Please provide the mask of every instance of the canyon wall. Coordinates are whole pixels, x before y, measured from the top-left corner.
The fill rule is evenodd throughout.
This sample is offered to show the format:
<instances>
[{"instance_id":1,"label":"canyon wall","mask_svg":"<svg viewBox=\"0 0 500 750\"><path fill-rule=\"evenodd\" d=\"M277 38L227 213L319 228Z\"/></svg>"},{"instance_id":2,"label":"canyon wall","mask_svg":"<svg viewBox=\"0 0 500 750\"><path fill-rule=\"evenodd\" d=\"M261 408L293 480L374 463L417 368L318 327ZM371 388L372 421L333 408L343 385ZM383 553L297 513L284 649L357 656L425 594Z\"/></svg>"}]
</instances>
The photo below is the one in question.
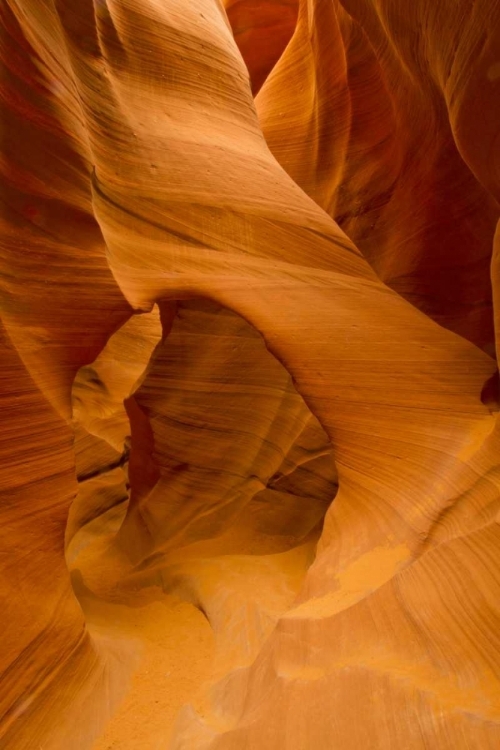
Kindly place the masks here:
<instances>
[{"instance_id":1,"label":"canyon wall","mask_svg":"<svg viewBox=\"0 0 500 750\"><path fill-rule=\"evenodd\" d=\"M299 0L46 0L4 0L1 9L2 37L3 208L0 268L2 349L0 463L3 636L0 651L0 747L10 750L159 750L359 750L493 750L500 745L500 492L498 394L500 155L500 5L494 0Z\"/></svg>"}]
</instances>

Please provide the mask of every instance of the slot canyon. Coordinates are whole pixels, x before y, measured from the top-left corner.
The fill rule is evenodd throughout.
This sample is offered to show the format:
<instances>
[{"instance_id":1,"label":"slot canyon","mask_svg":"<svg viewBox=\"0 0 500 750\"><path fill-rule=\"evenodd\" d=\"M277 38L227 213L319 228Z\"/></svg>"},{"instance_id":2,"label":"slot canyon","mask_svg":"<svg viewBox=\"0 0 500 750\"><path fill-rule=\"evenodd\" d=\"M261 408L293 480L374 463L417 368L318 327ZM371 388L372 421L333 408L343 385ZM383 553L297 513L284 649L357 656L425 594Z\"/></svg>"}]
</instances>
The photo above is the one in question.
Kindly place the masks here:
<instances>
[{"instance_id":1,"label":"slot canyon","mask_svg":"<svg viewBox=\"0 0 500 750\"><path fill-rule=\"evenodd\" d=\"M500 320L500 2L496 0L1 0L2 205L0 259L0 597L0 750L497 750L500 746L500 433L498 359Z\"/></svg>"}]
</instances>

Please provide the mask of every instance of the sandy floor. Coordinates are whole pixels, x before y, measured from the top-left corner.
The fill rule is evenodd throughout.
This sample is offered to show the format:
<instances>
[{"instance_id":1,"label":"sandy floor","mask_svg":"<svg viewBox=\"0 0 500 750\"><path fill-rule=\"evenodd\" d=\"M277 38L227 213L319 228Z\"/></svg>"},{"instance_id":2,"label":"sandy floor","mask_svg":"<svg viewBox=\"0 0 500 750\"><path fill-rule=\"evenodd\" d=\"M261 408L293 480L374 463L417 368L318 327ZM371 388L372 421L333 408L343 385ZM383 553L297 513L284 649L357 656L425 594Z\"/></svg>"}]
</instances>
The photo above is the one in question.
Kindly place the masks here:
<instances>
[{"instance_id":1,"label":"sandy floor","mask_svg":"<svg viewBox=\"0 0 500 750\"><path fill-rule=\"evenodd\" d=\"M191 703L198 708L197 695L200 685L210 676L213 653L213 637L211 629L205 617L190 604L173 602L167 599L136 609L115 605L109 608L107 634L111 635L114 628L121 637L126 636L139 640L138 648L139 652L137 668L132 678L130 690L107 726L105 732L94 745L94 750L166 750L174 720L182 704Z\"/></svg>"},{"instance_id":2,"label":"sandy floor","mask_svg":"<svg viewBox=\"0 0 500 750\"><path fill-rule=\"evenodd\" d=\"M108 545L123 518L124 507L119 507L90 523L76 535L68 551L68 561L75 589L85 613L88 629L104 663L109 665L109 673L117 676L121 685L116 686L116 676L109 696L103 695L101 703L109 698L112 716L104 731L94 745L92 750L167 750L172 727L179 709L189 703L199 710L204 683L211 678L214 659L214 639L213 632L205 616L193 605L166 594L158 587L152 586L143 596L138 593L130 598L134 606L113 602L109 595L113 588L112 580L119 580L114 567L119 565L108 551ZM114 705L118 693L123 692L124 696L118 706Z\"/></svg>"}]
</instances>

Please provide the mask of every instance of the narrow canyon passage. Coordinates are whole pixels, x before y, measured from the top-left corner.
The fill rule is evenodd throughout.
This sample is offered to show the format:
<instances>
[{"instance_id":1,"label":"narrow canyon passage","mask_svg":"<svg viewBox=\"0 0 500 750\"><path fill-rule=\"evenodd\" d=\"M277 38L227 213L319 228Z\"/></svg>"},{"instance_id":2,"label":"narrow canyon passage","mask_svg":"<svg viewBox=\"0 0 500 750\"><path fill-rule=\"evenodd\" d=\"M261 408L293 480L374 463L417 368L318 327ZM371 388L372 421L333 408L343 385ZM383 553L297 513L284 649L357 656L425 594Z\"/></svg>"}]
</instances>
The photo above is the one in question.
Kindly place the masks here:
<instances>
[{"instance_id":1,"label":"narrow canyon passage","mask_svg":"<svg viewBox=\"0 0 500 750\"><path fill-rule=\"evenodd\" d=\"M108 669L108 702L119 703L126 680L131 680L124 703L95 747L166 747L177 710L197 700L205 718L210 714L208 699L199 689L251 664L282 613L294 602L313 557L325 514L336 493L336 470L330 441L293 387L289 374L267 350L262 339L243 319L209 301L177 302L163 340L157 312L131 318L110 340L95 362L79 370L73 388L73 408L79 492L69 512L66 555L74 591L84 611L87 629Z\"/></svg>"},{"instance_id":2,"label":"narrow canyon passage","mask_svg":"<svg viewBox=\"0 0 500 750\"><path fill-rule=\"evenodd\" d=\"M3 617L0 650L0 749L13 750L495 750L500 746L500 436L498 387L500 215L500 4L493 0L93 0L4 0L1 6L2 213L0 227L0 591Z\"/></svg>"}]
</instances>

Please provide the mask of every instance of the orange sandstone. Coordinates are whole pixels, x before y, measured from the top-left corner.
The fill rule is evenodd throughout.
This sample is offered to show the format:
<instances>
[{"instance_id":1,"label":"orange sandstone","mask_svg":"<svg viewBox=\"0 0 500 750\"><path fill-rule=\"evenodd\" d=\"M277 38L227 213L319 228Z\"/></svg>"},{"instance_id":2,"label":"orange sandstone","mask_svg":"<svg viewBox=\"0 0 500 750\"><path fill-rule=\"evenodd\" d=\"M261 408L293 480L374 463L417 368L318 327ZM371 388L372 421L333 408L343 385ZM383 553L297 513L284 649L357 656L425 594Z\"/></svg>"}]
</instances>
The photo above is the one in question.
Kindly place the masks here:
<instances>
[{"instance_id":1,"label":"orange sandstone","mask_svg":"<svg viewBox=\"0 0 500 750\"><path fill-rule=\"evenodd\" d=\"M0 746L9 750L72 749L268 750L434 748L493 750L500 744L499 529L498 319L500 179L500 6L496 1L304 0L297 2L193 0L6 0L2 9L3 212L0 265L2 361L0 460L2 562L0 569L5 622L0 654Z\"/></svg>"}]
</instances>

